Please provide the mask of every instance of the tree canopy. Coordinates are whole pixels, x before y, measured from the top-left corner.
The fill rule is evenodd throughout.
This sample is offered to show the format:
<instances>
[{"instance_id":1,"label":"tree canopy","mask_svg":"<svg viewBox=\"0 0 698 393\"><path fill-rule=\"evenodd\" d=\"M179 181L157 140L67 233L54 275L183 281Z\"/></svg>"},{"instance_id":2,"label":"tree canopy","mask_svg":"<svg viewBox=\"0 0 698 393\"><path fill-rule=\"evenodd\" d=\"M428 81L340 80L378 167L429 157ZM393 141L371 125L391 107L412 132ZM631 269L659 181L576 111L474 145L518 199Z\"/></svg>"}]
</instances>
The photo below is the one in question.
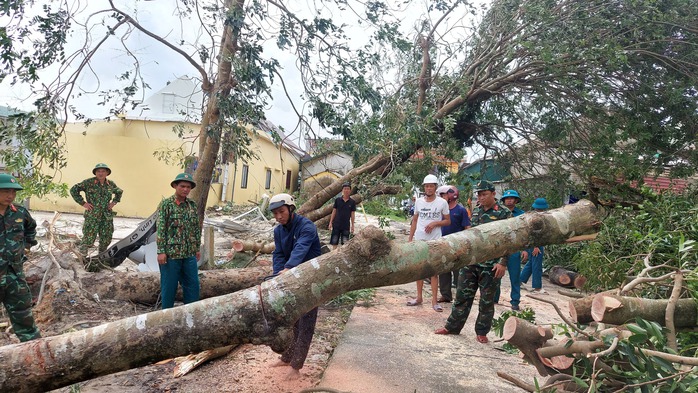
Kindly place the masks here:
<instances>
[{"instance_id":1,"label":"tree canopy","mask_svg":"<svg viewBox=\"0 0 698 393\"><path fill-rule=\"evenodd\" d=\"M246 154L247 135L244 127L263 119L272 99L273 85L281 83L283 95L292 96L292 87L301 86L303 104L290 100L299 122L295 132L310 133L322 128L349 141L358 164L368 163L367 171L357 170L356 175L374 173L384 178L421 148L460 159L465 147L482 149L487 156L498 155L515 162L523 174L538 171L543 165L567 178L570 171L583 183L593 172L613 179L637 180L649 172L671 167L677 176L694 172L698 158L696 150L698 6L693 0L624 1L495 0L482 8L465 1L436 1L424 6L408 3L335 1L309 5L307 10L270 0L228 0L218 3L175 0L166 9L182 21L178 33L146 25L141 15L151 4L137 1L123 9L111 1L85 16L80 8L51 2L31 11L34 17L22 17L33 2L8 1L1 12L11 21L0 33L4 78L15 83L40 81L42 69L58 65L67 72L47 83L34 84L38 111L62 119L82 116L70 103L82 93L78 77L85 72L103 73L91 69L93 56L112 39L133 59L133 67L117 74L124 83L122 88L100 92L103 99L121 97L112 113L131 104L149 85L139 71L144 51L133 48L135 32L179 56L181 63L195 69L206 96L202 106L199 152L202 159L195 175L199 201L205 201L214 166L222 148L239 155ZM68 40L82 37L83 44L70 54ZM289 78L289 63L298 71ZM63 157L50 157L58 166ZM326 193L332 196L338 182Z\"/></svg>"}]
</instances>

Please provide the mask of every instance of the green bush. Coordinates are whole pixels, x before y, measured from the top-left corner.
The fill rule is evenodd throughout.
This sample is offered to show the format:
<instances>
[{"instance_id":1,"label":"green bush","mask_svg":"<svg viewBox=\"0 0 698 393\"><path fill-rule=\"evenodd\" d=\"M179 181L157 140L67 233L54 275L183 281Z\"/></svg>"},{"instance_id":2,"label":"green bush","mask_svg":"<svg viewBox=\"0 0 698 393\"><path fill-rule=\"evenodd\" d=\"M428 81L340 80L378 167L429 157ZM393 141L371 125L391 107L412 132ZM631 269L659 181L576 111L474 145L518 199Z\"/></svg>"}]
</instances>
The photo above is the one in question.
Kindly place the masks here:
<instances>
[{"instance_id":1,"label":"green bush","mask_svg":"<svg viewBox=\"0 0 698 393\"><path fill-rule=\"evenodd\" d=\"M666 265L664 269L659 269L655 272L657 276L680 268L693 272L686 279L688 287L695 292L697 284L695 275L698 268L698 254L692 244L698 239L698 207L696 203L698 192L694 189L679 195L664 193L651 201L647 201L637 210L626 208L613 209L603 223L597 239L585 246L579 246L579 252L571 257L575 270L587 277L587 287L595 291L618 287L625 281L627 276L635 276L645 267L644 262L646 258L651 266ZM648 286L644 297L668 298L669 286Z\"/></svg>"},{"instance_id":2,"label":"green bush","mask_svg":"<svg viewBox=\"0 0 698 393\"><path fill-rule=\"evenodd\" d=\"M366 213L377 216L388 216L397 212L391 208L388 204L381 200L376 199L372 200L363 202L363 206Z\"/></svg>"}]
</instances>

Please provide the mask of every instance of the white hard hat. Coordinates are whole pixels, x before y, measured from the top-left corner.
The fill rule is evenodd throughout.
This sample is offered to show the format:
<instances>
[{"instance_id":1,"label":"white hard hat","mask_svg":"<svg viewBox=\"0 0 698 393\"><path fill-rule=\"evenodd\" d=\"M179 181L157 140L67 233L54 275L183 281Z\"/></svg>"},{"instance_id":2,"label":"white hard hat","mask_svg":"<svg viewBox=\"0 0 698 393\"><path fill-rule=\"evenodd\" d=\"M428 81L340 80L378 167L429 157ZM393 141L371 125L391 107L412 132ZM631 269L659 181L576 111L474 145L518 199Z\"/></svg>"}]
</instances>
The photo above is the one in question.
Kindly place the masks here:
<instances>
[{"instance_id":1,"label":"white hard hat","mask_svg":"<svg viewBox=\"0 0 698 393\"><path fill-rule=\"evenodd\" d=\"M450 186L448 185L443 185L439 187L438 187L436 191L437 196L438 195L446 193L448 193L450 189Z\"/></svg>"},{"instance_id":2,"label":"white hard hat","mask_svg":"<svg viewBox=\"0 0 698 393\"><path fill-rule=\"evenodd\" d=\"M439 180L438 179L435 175L430 174L426 176L425 177L422 184L439 184Z\"/></svg>"},{"instance_id":3,"label":"white hard hat","mask_svg":"<svg viewBox=\"0 0 698 393\"><path fill-rule=\"evenodd\" d=\"M290 195L285 193L281 193L273 196L270 200L269 205L269 210L273 210L278 208L284 205L295 206L295 202L294 197Z\"/></svg>"}]
</instances>

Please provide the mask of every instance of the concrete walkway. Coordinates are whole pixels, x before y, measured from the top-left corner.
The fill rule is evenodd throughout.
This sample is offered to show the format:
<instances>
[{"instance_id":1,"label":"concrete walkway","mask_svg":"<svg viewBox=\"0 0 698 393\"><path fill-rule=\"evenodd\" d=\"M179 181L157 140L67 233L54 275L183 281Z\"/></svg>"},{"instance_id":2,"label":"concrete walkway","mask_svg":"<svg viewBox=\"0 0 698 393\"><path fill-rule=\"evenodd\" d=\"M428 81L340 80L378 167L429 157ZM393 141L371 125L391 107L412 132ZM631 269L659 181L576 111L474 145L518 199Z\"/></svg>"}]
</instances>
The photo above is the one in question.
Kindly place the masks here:
<instances>
[{"instance_id":1,"label":"concrete walkway","mask_svg":"<svg viewBox=\"0 0 698 393\"><path fill-rule=\"evenodd\" d=\"M504 343L492 331L488 336L491 343L481 344L475 340L474 325L476 306L472 311L467 323L461 334L444 336L433 334L434 330L443 326L450 312L450 304L444 304L445 311L439 314L431 309L429 292L425 292L425 303L421 306L407 307L404 302L416 293L415 283L377 289L374 303L368 307L358 306L354 308L338 345L318 386L353 393L394 393L509 392L522 390L495 375L497 371L502 371L532 384L535 376L541 381L534 367L523 362L518 355L508 354L500 349ZM538 323L560 322L552 306L526 298L526 291L522 291L521 307L529 306L536 310L536 319ZM496 306L495 318L508 309L509 280L507 276L503 278L501 305ZM544 288L551 292L558 290L545 279ZM560 296L561 305L566 301Z\"/></svg>"}]
</instances>

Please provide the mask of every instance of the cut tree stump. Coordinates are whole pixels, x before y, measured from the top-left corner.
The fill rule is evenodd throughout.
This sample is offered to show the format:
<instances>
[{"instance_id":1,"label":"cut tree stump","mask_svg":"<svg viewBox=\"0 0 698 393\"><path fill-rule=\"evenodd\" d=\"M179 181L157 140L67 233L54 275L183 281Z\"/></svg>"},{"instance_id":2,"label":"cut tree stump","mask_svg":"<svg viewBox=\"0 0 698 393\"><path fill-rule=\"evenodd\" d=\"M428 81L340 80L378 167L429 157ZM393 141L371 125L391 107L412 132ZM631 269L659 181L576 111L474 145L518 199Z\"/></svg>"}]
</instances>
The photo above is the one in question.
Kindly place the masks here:
<instances>
[{"instance_id":1,"label":"cut tree stump","mask_svg":"<svg viewBox=\"0 0 698 393\"><path fill-rule=\"evenodd\" d=\"M595 206L589 200L580 202L542 213L534 213L489 223L436 240L421 242L403 242L389 241L382 230L371 226L364 229L346 245L333 252L315 258L255 287L169 309L157 311L58 336L47 337L0 348L0 391L27 392L48 391L104 375L222 346L248 343L269 345L275 352L283 351L293 337L293 325L301 315L341 294L354 290L408 283L468 265L500 257L528 247L562 243L569 237L598 231L599 223Z\"/></svg>"},{"instance_id":2,"label":"cut tree stump","mask_svg":"<svg viewBox=\"0 0 698 393\"><path fill-rule=\"evenodd\" d=\"M592 300L591 311L592 318L596 321L608 324L619 325L634 321L636 317L655 322L663 326L665 325L665 319L666 309L669 302L668 299L646 299L640 298L619 296L607 294L596 294ZM675 328L691 328L697 326L698 308L694 299L679 299L676 306L674 317Z\"/></svg>"}]
</instances>

